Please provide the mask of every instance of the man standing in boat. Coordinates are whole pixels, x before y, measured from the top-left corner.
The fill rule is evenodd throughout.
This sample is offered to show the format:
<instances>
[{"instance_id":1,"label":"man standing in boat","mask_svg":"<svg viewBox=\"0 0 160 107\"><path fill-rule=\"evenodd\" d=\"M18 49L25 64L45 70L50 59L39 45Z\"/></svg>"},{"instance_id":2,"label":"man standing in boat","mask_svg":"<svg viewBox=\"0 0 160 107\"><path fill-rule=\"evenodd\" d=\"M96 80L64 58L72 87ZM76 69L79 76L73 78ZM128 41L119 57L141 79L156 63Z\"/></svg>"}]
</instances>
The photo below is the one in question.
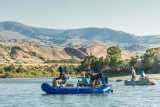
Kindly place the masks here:
<instances>
[{"instance_id":1,"label":"man standing in boat","mask_svg":"<svg viewBox=\"0 0 160 107\"><path fill-rule=\"evenodd\" d=\"M67 80L64 79L66 79L65 76L65 72L64 72L62 67L59 67L58 69L60 72L60 76L58 78L54 78L53 82L52 83L53 88L54 87L58 87L58 83L60 83Z\"/></svg>"},{"instance_id":2,"label":"man standing in boat","mask_svg":"<svg viewBox=\"0 0 160 107\"><path fill-rule=\"evenodd\" d=\"M132 81L135 81L136 77L136 73L133 67L131 69L132 77Z\"/></svg>"}]
</instances>

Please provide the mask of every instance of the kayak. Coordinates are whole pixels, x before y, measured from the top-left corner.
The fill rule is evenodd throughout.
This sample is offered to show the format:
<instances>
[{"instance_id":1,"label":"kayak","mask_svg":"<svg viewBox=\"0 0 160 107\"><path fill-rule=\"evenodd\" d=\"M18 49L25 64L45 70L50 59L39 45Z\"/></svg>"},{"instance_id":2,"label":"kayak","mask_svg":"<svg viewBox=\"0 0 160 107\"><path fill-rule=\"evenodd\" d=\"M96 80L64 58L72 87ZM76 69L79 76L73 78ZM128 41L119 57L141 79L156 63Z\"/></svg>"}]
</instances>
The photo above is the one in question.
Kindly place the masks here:
<instances>
[{"instance_id":1,"label":"kayak","mask_svg":"<svg viewBox=\"0 0 160 107\"><path fill-rule=\"evenodd\" d=\"M59 88L55 87L52 86L47 83L43 83L41 86L41 89L48 94L100 94L109 93L111 91L111 87L113 86L109 85L103 85L99 87L91 89L93 88L89 87L63 87Z\"/></svg>"},{"instance_id":2,"label":"kayak","mask_svg":"<svg viewBox=\"0 0 160 107\"><path fill-rule=\"evenodd\" d=\"M142 81L129 81L125 80L124 83L126 85L156 85L156 81L153 79L146 79Z\"/></svg>"}]
</instances>

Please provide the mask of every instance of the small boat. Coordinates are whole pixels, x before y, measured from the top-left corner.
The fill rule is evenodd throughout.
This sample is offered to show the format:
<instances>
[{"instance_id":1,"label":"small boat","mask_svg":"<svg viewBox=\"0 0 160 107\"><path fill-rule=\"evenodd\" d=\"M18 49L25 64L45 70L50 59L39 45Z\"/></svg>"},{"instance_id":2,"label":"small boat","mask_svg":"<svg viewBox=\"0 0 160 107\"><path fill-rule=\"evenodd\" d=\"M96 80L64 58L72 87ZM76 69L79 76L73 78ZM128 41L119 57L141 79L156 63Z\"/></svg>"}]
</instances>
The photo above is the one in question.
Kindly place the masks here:
<instances>
[{"instance_id":1,"label":"small boat","mask_svg":"<svg viewBox=\"0 0 160 107\"><path fill-rule=\"evenodd\" d=\"M142 81L131 81L125 80L124 83L126 85L156 85L156 81L153 79L146 79Z\"/></svg>"},{"instance_id":2,"label":"small boat","mask_svg":"<svg viewBox=\"0 0 160 107\"><path fill-rule=\"evenodd\" d=\"M48 94L100 94L109 93L111 91L111 87L113 86L109 85L103 85L99 87L93 88L93 89L90 87L63 87L59 88L55 87L52 86L47 83L43 83L41 86L41 89Z\"/></svg>"}]
</instances>

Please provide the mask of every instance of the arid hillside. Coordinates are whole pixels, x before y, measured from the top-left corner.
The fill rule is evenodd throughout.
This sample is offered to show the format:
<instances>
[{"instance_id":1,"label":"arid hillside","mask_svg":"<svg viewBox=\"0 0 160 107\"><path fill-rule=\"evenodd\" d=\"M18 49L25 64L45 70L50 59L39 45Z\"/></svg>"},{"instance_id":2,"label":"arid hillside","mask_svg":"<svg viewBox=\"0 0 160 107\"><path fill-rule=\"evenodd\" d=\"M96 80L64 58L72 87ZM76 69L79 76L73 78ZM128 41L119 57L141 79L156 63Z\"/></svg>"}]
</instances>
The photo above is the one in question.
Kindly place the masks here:
<instances>
[{"instance_id":1,"label":"arid hillside","mask_svg":"<svg viewBox=\"0 0 160 107\"><path fill-rule=\"evenodd\" d=\"M22 64L26 63L33 64L38 64L42 63L47 60L49 59L52 60L69 59L74 59L81 60L85 58L85 56L89 55L93 55L97 57L105 57L107 53L107 50L108 46L98 45L94 45L90 47L86 48L82 47L67 47L63 49L58 49L44 48L37 45L25 42L24 43L16 44L14 44L0 43L0 63L15 63ZM135 55L131 53L126 51L122 51L122 58L125 59L130 58L130 56L134 56Z\"/></svg>"}]
</instances>

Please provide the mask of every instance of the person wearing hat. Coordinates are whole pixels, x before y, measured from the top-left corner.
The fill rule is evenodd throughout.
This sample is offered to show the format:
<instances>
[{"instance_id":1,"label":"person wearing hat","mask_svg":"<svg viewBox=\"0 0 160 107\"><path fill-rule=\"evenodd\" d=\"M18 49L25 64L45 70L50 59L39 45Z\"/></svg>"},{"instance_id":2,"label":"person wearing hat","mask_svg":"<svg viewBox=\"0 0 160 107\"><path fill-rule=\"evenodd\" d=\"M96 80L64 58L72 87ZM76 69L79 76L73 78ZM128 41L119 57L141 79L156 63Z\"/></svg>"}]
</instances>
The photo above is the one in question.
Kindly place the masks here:
<instances>
[{"instance_id":1,"label":"person wearing hat","mask_svg":"<svg viewBox=\"0 0 160 107\"><path fill-rule=\"evenodd\" d=\"M65 72L64 72L62 67L59 67L58 69L60 72L60 76L58 78L54 78L52 84L53 87L58 87L58 83L60 83L64 81L65 81L66 77L65 79Z\"/></svg>"}]
</instances>

